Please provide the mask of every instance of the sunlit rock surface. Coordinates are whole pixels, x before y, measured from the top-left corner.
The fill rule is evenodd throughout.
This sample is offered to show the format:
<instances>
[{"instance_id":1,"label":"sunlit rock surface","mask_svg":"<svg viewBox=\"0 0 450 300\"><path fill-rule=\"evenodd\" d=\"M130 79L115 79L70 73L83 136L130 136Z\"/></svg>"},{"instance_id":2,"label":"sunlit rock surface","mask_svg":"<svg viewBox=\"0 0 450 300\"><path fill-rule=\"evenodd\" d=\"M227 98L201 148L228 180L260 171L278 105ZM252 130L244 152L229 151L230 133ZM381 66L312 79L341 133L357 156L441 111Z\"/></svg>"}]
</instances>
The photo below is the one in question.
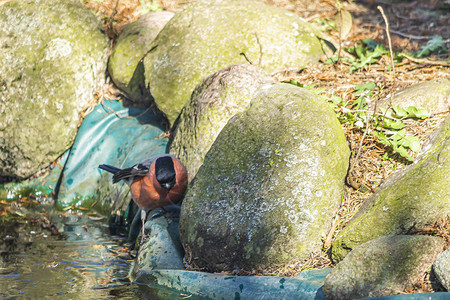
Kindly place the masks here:
<instances>
[{"instance_id":1,"label":"sunlit rock surface","mask_svg":"<svg viewBox=\"0 0 450 300\"><path fill-rule=\"evenodd\" d=\"M125 26L120 34L112 51L108 64L108 70L115 84L126 93L131 100L131 104L139 106L149 106L151 102L151 95L145 86L144 71L144 67L141 61L147 52L151 43L167 22L173 17L174 13L165 11L159 12L151 12L142 16L136 21Z\"/></svg>"},{"instance_id":2,"label":"sunlit rock surface","mask_svg":"<svg viewBox=\"0 0 450 300\"><path fill-rule=\"evenodd\" d=\"M439 255L435 262L433 267L435 274L437 278L444 288L448 291L450 291L450 248L445 251Z\"/></svg>"},{"instance_id":3,"label":"sunlit rock surface","mask_svg":"<svg viewBox=\"0 0 450 300\"><path fill-rule=\"evenodd\" d=\"M284 264L308 258L311 252L320 250L322 237L326 235L333 216L340 203L343 190L343 182L348 166L349 150L341 127L333 111L316 95L304 89L288 84L277 83L265 85L252 101L248 110L233 117L223 129L212 146L190 187L183 202L180 223L180 237L186 251L197 265L213 270L251 269L262 266Z\"/></svg>"},{"instance_id":4,"label":"sunlit rock surface","mask_svg":"<svg viewBox=\"0 0 450 300\"><path fill-rule=\"evenodd\" d=\"M157 45L156 49L148 54L144 60L146 79L146 84L155 100L159 109L165 114L172 125L194 89L203 78L232 64L247 62L246 58L254 64L259 65L268 72L301 67L311 63L317 63L327 47L323 45L317 35L321 35L311 25L293 13L253 0L242 1L238 0L217 0L213 1L199 1L187 6L170 20L151 45Z\"/></svg>"},{"instance_id":5,"label":"sunlit rock surface","mask_svg":"<svg viewBox=\"0 0 450 300\"><path fill-rule=\"evenodd\" d=\"M449 183L450 173L450 116L430 135L429 140L422 148L421 152L414 163L389 176L379 189L368 199L364 203L347 226L337 235L332 247L332 259L338 261L343 259L347 253L360 244L378 237L389 235L407 234L411 231L422 229L428 225L432 225L450 214L450 187Z\"/></svg>"},{"instance_id":6,"label":"sunlit rock surface","mask_svg":"<svg viewBox=\"0 0 450 300\"><path fill-rule=\"evenodd\" d=\"M442 250L444 245L444 240L438 237L426 236L410 236L402 235L381 237L362 244L351 251L333 270L326 278L323 290L327 300L356 299L389 295L397 293L411 287L415 282L421 278Z\"/></svg>"},{"instance_id":7,"label":"sunlit rock surface","mask_svg":"<svg viewBox=\"0 0 450 300\"><path fill-rule=\"evenodd\" d=\"M26 0L8 2L0 6L0 72L1 76L0 109L0 175L23 178L31 175L50 164L70 146L76 134L80 111L93 97L93 93L104 81L107 57L108 39L101 31L101 22L85 7L77 1L51 0L34 1Z\"/></svg>"},{"instance_id":8,"label":"sunlit rock surface","mask_svg":"<svg viewBox=\"0 0 450 300\"><path fill-rule=\"evenodd\" d=\"M260 68L246 63L246 64L233 65L211 75L204 80L197 86L188 102L183 109L175 130L174 135L175 136L169 152L179 158L187 168L189 176L189 181L193 178L202 164L205 156L215 139L231 117L238 113L247 109L253 96L262 84L274 82L272 78L266 75L264 71Z\"/></svg>"},{"instance_id":9,"label":"sunlit rock surface","mask_svg":"<svg viewBox=\"0 0 450 300\"><path fill-rule=\"evenodd\" d=\"M450 80L445 78L438 78L436 79L415 84L397 93L394 97L392 101L389 98L381 102L381 107L387 106L390 101L394 105L406 108L410 106L426 108L429 113L439 113L448 112L450 109Z\"/></svg>"}]
</instances>

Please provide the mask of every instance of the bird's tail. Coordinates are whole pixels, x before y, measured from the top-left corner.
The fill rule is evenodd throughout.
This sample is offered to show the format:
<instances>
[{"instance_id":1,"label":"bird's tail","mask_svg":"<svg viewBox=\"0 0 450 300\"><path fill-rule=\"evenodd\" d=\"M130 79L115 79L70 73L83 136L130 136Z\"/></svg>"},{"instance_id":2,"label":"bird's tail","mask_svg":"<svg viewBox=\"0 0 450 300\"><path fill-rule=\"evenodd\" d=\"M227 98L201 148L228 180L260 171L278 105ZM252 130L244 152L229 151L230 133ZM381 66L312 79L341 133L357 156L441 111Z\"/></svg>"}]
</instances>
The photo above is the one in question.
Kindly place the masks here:
<instances>
[{"instance_id":1,"label":"bird's tail","mask_svg":"<svg viewBox=\"0 0 450 300\"><path fill-rule=\"evenodd\" d=\"M120 171L121 169L118 168L113 166L102 164L103 165L99 165L98 168L102 169L114 174Z\"/></svg>"}]
</instances>

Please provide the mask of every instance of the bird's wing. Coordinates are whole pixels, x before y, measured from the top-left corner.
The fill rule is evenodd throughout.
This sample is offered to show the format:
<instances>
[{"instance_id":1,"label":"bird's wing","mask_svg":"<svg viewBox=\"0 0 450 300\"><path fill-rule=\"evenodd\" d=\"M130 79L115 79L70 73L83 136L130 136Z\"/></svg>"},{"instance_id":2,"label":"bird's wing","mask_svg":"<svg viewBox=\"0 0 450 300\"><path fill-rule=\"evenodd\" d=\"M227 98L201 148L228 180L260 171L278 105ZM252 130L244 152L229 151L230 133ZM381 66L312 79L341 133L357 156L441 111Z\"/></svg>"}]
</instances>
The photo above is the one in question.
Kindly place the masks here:
<instances>
[{"instance_id":1,"label":"bird's wing","mask_svg":"<svg viewBox=\"0 0 450 300\"><path fill-rule=\"evenodd\" d=\"M149 171L153 163L160 157L167 156L174 157L174 156L167 154L163 154L165 155L161 155L153 156L140 162L140 163L129 168L128 168L121 170L114 174L113 179L113 183L119 182L121 180L137 176L145 176Z\"/></svg>"},{"instance_id":2,"label":"bird's wing","mask_svg":"<svg viewBox=\"0 0 450 300\"><path fill-rule=\"evenodd\" d=\"M98 168L102 169L114 174L120 171L121 169L118 168L110 165L101 164L103 165L99 165Z\"/></svg>"}]
</instances>

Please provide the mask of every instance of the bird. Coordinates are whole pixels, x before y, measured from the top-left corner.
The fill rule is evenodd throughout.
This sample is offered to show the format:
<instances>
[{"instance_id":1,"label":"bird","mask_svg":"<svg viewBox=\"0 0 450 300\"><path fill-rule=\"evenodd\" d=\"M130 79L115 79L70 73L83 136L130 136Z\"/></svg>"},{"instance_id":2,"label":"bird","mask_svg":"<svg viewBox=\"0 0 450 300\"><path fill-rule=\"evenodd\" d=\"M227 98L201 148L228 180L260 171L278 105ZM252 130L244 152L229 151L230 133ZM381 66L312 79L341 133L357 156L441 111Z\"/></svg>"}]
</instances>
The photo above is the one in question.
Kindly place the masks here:
<instances>
[{"instance_id":1,"label":"bird","mask_svg":"<svg viewBox=\"0 0 450 300\"><path fill-rule=\"evenodd\" d=\"M141 208L142 234L143 239L145 239L144 225L149 211L158 208L178 203L183 197L188 184L188 176L185 166L174 155L165 154L150 157L131 167L122 169L110 165L102 164L97 167L113 174L113 184L122 180L129 186L133 201Z\"/></svg>"}]
</instances>

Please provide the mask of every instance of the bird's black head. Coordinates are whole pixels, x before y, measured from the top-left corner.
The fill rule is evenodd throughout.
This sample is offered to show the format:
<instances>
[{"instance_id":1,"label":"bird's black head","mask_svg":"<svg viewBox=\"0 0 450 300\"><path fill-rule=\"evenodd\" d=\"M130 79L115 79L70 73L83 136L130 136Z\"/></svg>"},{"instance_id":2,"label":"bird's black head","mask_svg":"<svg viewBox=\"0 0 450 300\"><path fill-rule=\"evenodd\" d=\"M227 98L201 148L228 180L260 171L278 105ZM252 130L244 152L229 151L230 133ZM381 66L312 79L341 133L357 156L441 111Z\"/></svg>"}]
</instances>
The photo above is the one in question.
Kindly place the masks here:
<instances>
[{"instance_id":1,"label":"bird's black head","mask_svg":"<svg viewBox=\"0 0 450 300\"><path fill-rule=\"evenodd\" d=\"M159 183L163 187L168 191L175 185L176 181L176 175L173 162L171 157L167 156L165 156L157 159L155 163L155 168L156 178Z\"/></svg>"}]
</instances>

